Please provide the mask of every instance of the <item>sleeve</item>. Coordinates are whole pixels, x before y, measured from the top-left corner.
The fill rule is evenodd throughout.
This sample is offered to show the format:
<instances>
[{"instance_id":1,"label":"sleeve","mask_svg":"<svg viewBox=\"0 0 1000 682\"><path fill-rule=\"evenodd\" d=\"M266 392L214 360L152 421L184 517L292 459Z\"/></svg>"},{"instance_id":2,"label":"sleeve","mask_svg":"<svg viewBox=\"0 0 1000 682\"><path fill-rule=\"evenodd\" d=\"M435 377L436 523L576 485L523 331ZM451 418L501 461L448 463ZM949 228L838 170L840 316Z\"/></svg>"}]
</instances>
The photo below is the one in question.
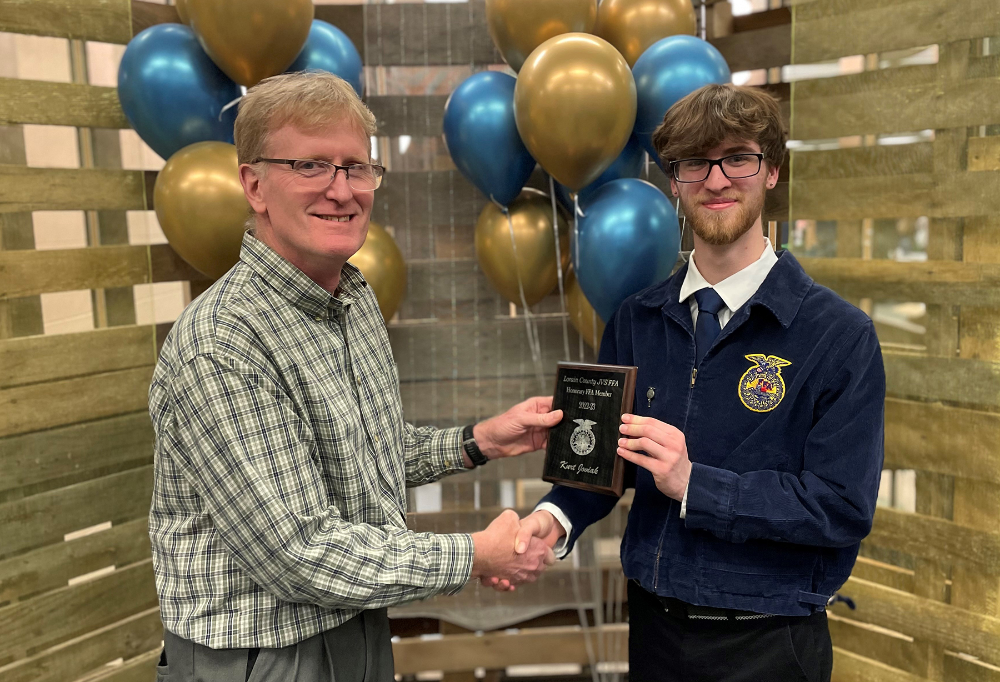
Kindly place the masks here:
<instances>
[{"instance_id":1,"label":"sleeve","mask_svg":"<svg viewBox=\"0 0 1000 682\"><path fill-rule=\"evenodd\" d=\"M596 493L558 485L554 485L548 494L543 497L536 508L548 508L561 523L563 518L569 520L569 527L563 524L567 534L557 545L559 559L568 556L580 536L588 526L604 518L613 510L619 499L615 496ZM621 364L617 347L615 324L618 314L606 326L601 343L598 362L602 364ZM634 486L635 476L634 465L626 462L625 479L627 488ZM557 509L561 514L556 514L550 507Z\"/></svg>"},{"instance_id":2,"label":"sleeve","mask_svg":"<svg viewBox=\"0 0 1000 682\"><path fill-rule=\"evenodd\" d=\"M470 576L474 552L470 535L415 533L404 528L347 522L336 507L329 504L320 472L313 461L317 454L310 427L299 417L291 400L273 380L231 359L199 356L183 367L171 383L175 441L165 445L211 517L223 544L237 565L268 591L286 601L311 603L330 608L376 608L461 589Z\"/></svg>"},{"instance_id":3,"label":"sleeve","mask_svg":"<svg viewBox=\"0 0 1000 682\"><path fill-rule=\"evenodd\" d=\"M415 427L407 422L403 424L403 448L405 464L406 485L411 488L435 481L447 475L466 471L462 450L461 427L438 429L434 427Z\"/></svg>"},{"instance_id":4,"label":"sleeve","mask_svg":"<svg viewBox=\"0 0 1000 682\"><path fill-rule=\"evenodd\" d=\"M880 348L872 322L868 321L852 333L834 356L815 405L813 425L805 441L803 470L800 475L770 470L751 471L742 475L726 470L694 463L690 476L685 523L687 528L702 529L730 542L764 539L813 546L844 547L859 543L871 530L884 453L884 420L885 376Z\"/></svg>"}]
</instances>

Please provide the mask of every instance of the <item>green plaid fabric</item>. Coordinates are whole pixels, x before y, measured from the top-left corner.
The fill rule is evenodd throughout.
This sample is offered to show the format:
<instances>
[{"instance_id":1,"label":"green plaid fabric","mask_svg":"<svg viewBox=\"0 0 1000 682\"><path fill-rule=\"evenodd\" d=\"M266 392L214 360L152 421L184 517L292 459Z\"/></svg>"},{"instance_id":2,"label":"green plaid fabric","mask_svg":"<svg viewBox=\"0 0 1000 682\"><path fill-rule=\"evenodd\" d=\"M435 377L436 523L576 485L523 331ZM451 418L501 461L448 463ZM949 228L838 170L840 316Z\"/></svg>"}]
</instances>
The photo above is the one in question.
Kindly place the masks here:
<instances>
[{"instance_id":1,"label":"green plaid fabric","mask_svg":"<svg viewBox=\"0 0 1000 682\"><path fill-rule=\"evenodd\" d=\"M148 402L155 432L153 496L149 524L155 575L164 626L176 635L213 648L284 647L341 624L366 608L377 608L462 589L471 574L473 547L470 535L415 533L405 528L406 489L464 469L459 429L416 428L404 422L395 363L374 294L357 269L345 264L336 298L250 234L244 237L240 262L184 311L167 337L154 373Z\"/></svg>"}]
</instances>

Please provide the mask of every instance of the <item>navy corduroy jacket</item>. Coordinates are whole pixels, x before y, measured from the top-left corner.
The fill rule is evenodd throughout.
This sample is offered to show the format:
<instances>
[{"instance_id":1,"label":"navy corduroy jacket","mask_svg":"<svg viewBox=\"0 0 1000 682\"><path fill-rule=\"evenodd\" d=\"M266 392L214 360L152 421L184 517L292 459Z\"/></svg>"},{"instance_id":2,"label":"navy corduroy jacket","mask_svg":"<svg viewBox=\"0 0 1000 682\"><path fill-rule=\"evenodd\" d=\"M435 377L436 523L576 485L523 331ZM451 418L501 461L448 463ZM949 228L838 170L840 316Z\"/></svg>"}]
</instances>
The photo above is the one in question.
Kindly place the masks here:
<instances>
[{"instance_id":1,"label":"navy corduroy jacket","mask_svg":"<svg viewBox=\"0 0 1000 682\"><path fill-rule=\"evenodd\" d=\"M685 519L679 518L680 503L660 493L647 470L627 464L627 480L636 490L621 550L624 573L648 591L699 605L785 615L806 615L822 607L850 575L861 542L871 528L883 460L885 376L880 349L872 321L864 313L812 280L789 252L782 252L760 289L732 317L696 369L693 321L688 303L677 301L686 266L663 282L627 299L605 330L599 357L601 363L638 366L634 413L654 417L683 431L692 465ZM544 499L562 509L572 523L570 549L585 528L611 512L616 498L556 485ZM656 392L650 406L646 396L650 387Z\"/></svg>"}]
</instances>

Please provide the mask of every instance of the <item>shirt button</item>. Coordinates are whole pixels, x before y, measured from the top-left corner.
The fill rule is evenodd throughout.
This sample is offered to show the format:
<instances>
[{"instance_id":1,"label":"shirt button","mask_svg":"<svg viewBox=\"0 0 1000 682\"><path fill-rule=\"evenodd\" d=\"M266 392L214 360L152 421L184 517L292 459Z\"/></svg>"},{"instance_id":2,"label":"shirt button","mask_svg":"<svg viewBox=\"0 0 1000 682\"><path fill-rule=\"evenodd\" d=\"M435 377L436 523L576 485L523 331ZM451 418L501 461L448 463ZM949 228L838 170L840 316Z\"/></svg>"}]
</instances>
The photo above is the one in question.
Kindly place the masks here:
<instances>
[{"instance_id":1,"label":"shirt button","mask_svg":"<svg viewBox=\"0 0 1000 682\"><path fill-rule=\"evenodd\" d=\"M315 321L319 322L323 320L322 316L316 316L315 319Z\"/></svg>"}]
</instances>

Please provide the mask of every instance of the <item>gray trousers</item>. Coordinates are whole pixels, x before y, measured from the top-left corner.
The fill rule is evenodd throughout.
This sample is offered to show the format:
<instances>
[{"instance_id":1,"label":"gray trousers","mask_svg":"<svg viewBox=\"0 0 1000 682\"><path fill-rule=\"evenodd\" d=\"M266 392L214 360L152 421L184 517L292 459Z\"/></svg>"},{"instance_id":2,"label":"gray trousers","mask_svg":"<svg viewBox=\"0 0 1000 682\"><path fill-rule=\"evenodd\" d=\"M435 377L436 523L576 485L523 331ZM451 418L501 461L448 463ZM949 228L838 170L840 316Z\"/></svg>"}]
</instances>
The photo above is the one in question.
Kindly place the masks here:
<instances>
[{"instance_id":1,"label":"gray trousers","mask_svg":"<svg viewBox=\"0 0 1000 682\"><path fill-rule=\"evenodd\" d=\"M179 637L164 629L164 650L157 672L156 682L394 682L394 669L387 609L365 611L339 626L287 647L272 649L213 649Z\"/></svg>"}]
</instances>

